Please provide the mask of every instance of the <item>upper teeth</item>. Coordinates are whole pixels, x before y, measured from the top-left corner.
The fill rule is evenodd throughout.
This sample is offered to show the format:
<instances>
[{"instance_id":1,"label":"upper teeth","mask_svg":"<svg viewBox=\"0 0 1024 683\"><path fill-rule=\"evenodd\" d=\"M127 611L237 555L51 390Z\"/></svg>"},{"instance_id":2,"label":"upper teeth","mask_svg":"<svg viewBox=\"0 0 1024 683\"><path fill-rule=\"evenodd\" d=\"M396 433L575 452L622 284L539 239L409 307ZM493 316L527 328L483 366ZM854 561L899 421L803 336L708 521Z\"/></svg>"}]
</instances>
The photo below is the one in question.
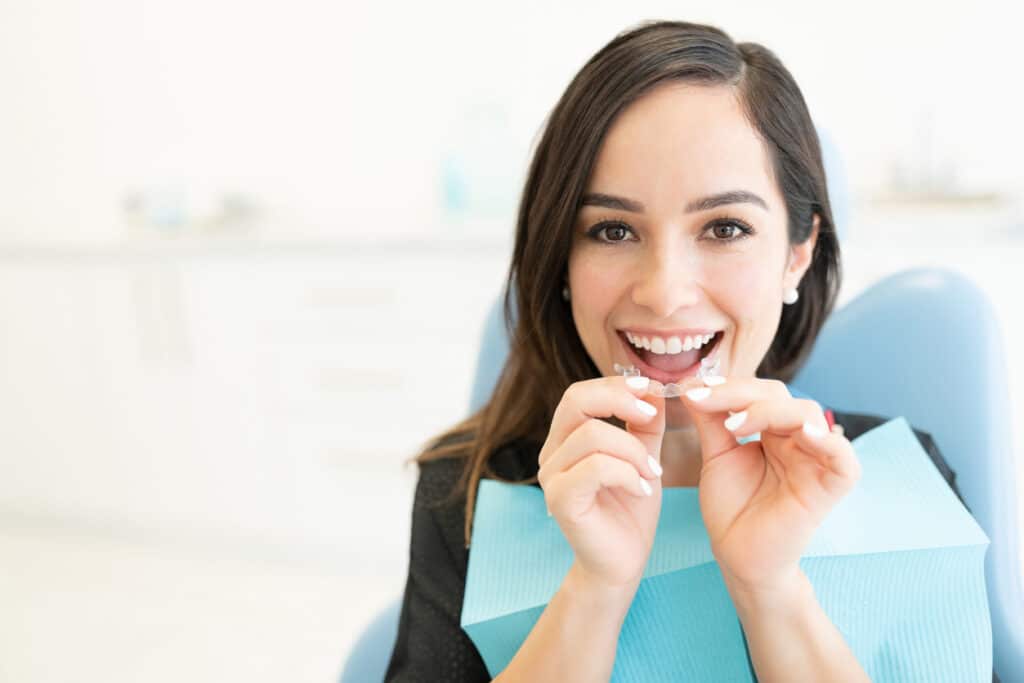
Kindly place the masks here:
<instances>
[{"instance_id":1,"label":"upper teeth","mask_svg":"<svg viewBox=\"0 0 1024 683\"><path fill-rule=\"evenodd\" d=\"M641 336L626 331L626 336L631 343L639 348L647 349L656 354L675 354L700 348L714 337L716 333L711 333L706 335L688 336L681 340L677 335L666 339L656 336Z\"/></svg>"}]
</instances>

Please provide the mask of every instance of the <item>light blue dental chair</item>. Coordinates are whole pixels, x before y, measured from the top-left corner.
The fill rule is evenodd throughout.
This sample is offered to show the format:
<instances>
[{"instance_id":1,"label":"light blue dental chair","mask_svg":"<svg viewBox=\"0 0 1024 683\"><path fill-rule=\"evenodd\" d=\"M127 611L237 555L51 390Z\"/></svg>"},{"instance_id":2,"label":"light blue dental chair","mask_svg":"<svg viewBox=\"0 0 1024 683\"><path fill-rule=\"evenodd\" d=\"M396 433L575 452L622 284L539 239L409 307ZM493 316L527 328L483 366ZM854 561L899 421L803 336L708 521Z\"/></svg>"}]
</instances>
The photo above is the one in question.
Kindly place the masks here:
<instances>
[{"instance_id":1,"label":"light blue dental chair","mask_svg":"<svg viewBox=\"0 0 1024 683\"><path fill-rule=\"evenodd\" d=\"M1016 455L1012 444L1006 358L1002 332L990 301L972 282L952 270L924 269L895 274L871 287L828 318L812 354L789 388L794 395L810 395L825 407L888 417L905 416L913 426L931 433L948 464L957 474L957 485L974 516L992 541L986 557L986 574L994 642L994 669L1003 683L1024 682L1024 593L1016 483ZM342 683L381 681L396 637L400 600L387 607L369 626L354 647L342 675ZM488 399L509 351L499 300L493 307L484 326L470 408L474 411ZM830 191L838 176L840 172L828 167ZM837 211L837 225L846 224ZM836 203L841 212L846 203Z\"/></svg>"}]
</instances>

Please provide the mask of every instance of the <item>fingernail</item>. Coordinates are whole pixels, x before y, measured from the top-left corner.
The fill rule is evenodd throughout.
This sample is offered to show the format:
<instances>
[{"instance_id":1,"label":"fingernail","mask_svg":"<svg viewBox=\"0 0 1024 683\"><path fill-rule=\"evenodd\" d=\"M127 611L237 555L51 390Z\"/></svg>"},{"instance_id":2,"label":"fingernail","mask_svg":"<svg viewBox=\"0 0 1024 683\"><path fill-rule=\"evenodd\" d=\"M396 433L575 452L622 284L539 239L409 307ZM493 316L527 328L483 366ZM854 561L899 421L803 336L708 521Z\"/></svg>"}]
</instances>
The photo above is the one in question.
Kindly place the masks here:
<instances>
[{"instance_id":1,"label":"fingernail","mask_svg":"<svg viewBox=\"0 0 1024 683\"><path fill-rule=\"evenodd\" d=\"M748 414L746 410L733 415L725 420L724 425L729 431L734 431L745 422Z\"/></svg>"},{"instance_id":2,"label":"fingernail","mask_svg":"<svg viewBox=\"0 0 1024 683\"><path fill-rule=\"evenodd\" d=\"M704 376L703 381L708 387L723 385L726 381L726 377L722 376L713 375L711 376Z\"/></svg>"},{"instance_id":3,"label":"fingernail","mask_svg":"<svg viewBox=\"0 0 1024 683\"><path fill-rule=\"evenodd\" d=\"M822 438L828 431L809 422L805 422L803 425L803 429L804 433L813 438Z\"/></svg>"},{"instance_id":4,"label":"fingernail","mask_svg":"<svg viewBox=\"0 0 1024 683\"><path fill-rule=\"evenodd\" d=\"M646 496L651 496L653 492L651 487L646 480L642 479L640 481L642 490Z\"/></svg>"},{"instance_id":5,"label":"fingernail","mask_svg":"<svg viewBox=\"0 0 1024 683\"><path fill-rule=\"evenodd\" d=\"M626 382L628 386L634 389L644 390L648 388L650 381L649 377L639 376L631 376L626 378Z\"/></svg>"},{"instance_id":6,"label":"fingernail","mask_svg":"<svg viewBox=\"0 0 1024 683\"><path fill-rule=\"evenodd\" d=\"M547 512L547 516L551 517L552 515L551 511L548 508Z\"/></svg>"},{"instance_id":7,"label":"fingernail","mask_svg":"<svg viewBox=\"0 0 1024 683\"><path fill-rule=\"evenodd\" d=\"M663 473L663 469L660 464L653 456L649 455L648 458L648 462L650 467L656 476L660 477Z\"/></svg>"},{"instance_id":8,"label":"fingernail","mask_svg":"<svg viewBox=\"0 0 1024 683\"><path fill-rule=\"evenodd\" d=\"M711 393L711 388L707 387L701 387L686 391L686 395L691 401L698 402L707 398Z\"/></svg>"},{"instance_id":9,"label":"fingernail","mask_svg":"<svg viewBox=\"0 0 1024 683\"><path fill-rule=\"evenodd\" d=\"M642 412L647 415L652 416L656 415L657 411L655 406L640 399L636 399L636 405L638 409Z\"/></svg>"}]
</instances>

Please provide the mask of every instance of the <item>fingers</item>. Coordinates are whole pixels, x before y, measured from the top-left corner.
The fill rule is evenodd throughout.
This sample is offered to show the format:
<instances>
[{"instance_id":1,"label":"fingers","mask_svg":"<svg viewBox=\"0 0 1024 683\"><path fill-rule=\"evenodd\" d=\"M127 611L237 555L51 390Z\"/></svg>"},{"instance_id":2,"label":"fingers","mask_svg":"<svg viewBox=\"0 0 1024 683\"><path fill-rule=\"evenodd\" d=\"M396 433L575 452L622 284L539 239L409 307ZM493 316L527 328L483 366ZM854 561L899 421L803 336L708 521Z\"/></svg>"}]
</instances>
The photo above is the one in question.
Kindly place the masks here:
<instances>
[{"instance_id":1,"label":"fingers","mask_svg":"<svg viewBox=\"0 0 1024 683\"><path fill-rule=\"evenodd\" d=\"M781 400L763 400L754 402L738 413L746 415L741 419L737 419L731 424L724 424L728 430L731 425L737 425L735 429L730 430L735 437L745 437L759 432L787 436L795 431L803 429L805 424L812 433L826 434L830 429L819 404L811 400L789 398Z\"/></svg>"},{"instance_id":2,"label":"fingers","mask_svg":"<svg viewBox=\"0 0 1024 683\"><path fill-rule=\"evenodd\" d=\"M577 519L590 509L598 492L603 488L619 488L630 494L640 497L653 495L653 489L641 476L632 464L622 459L603 453L594 453L584 458L569 469L550 477L543 487L549 513L560 518Z\"/></svg>"},{"instance_id":3,"label":"fingers","mask_svg":"<svg viewBox=\"0 0 1024 683\"><path fill-rule=\"evenodd\" d=\"M695 386L703 390L690 393L693 386L681 398L694 415L699 415L710 437L717 440L715 445L721 452L735 447L735 439L758 433L792 438L801 452L814 458L826 471L822 476L822 483L834 492L843 489L860 479L861 467L851 443L844 437L842 427L830 429L819 404L812 400L792 398L784 384L776 381L753 378L748 380L728 380L723 384L712 387Z\"/></svg>"},{"instance_id":4,"label":"fingers","mask_svg":"<svg viewBox=\"0 0 1024 683\"><path fill-rule=\"evenodd\" d=\"M785 384L776 380L727 378L724 383L707 386L699 380L689 381L680 399L686 406L700 431L705 461L736 447L736 439L759 433L787 437L792 436L802 452L812 455L838 479L856 481L860 475L860 464L849 441L845 438L841 426L830 429L819 404L810 400L792 398ZM830 480L833 487L840 485L838 480Z\"/></svg>"},{"instance_id":5,"label":"fingers","mask_svg":"<svg viewBox=\"0 0 1024 683\"><path fill-rule=\"evenodd\" d=\"M538 480L542 485L547 478L570 468L589 455L598 452L603 452L628 462L646 479L656 479L660 474L650 462L651 455L641 440L637 436L610 424L597 419L589 419L576 429L562 444L541 466L538 473Z\"/></svg>"},{"instance_id":6,"label":"fingers","mask_svg":"<svg viewBox=\"0 0 1024 683\"><path fill-rule=\"evenodd\" d=\"M822 484L831 491L838 493L845 492L860 479L862 472L861 464L850 441L843 436L841 432L830 431L820 436L813 436L801 429L793 433L795 441L801 451L813 455L826 470L822 477Z\"/></svg>"},{"instance_id":7,"label":"fingers","mask_svg":"<svg viewBox=\"0 0 1024 683\"><path fill-rule=\"evenodd\" d=\"M647 384L642 381L647 378L604 377L574 383L567 389L555 411L548 436L539 457L541 467L574 431L586 422L596 418L616 417L629 424L645 430L641 433L648 437L656 435L658 443L664 428L664 410L659 410L653 402L657 397L646 396ZM660 418L650 422L660 413Z\"/></svg>"},{"instance_id":8,"label":"fingers","mask_svg":"<svg viewBox=\"0 0 1024 683\"><path fill-rule=\"evenodd\" d=\"M661 473L658 463L661 439L664 431L664 398L646 395L649 379L638 377L604 377L575 383L565 392L554 414L548 436L539 456L538 480L545 493L549 514L578 516L589 510L600 488L620 488L635 496L651 496L654 490L645 478L656 479ZM617 417L626 424L626 431L598 418Z\"/></svg>"},{"instance_id":9,"label":"fingers","mask_svg":"<svg viewBox=\"0 0 1024 683\"><path fill-rule=\"evenodd\" d=\"M697 428L701 443L702 460L705 464L736 447L736 435L726 426L725 419L731 419L729 426L735 426L749 419L749 415L733 418L729 414L730 410L741 413L755 401L787 399L791 398L785 384L775 380L727 378L723 384L708 386L700 379L690 377L684 383L684 392L680 398Z\"/></svg>"}]
</instances>

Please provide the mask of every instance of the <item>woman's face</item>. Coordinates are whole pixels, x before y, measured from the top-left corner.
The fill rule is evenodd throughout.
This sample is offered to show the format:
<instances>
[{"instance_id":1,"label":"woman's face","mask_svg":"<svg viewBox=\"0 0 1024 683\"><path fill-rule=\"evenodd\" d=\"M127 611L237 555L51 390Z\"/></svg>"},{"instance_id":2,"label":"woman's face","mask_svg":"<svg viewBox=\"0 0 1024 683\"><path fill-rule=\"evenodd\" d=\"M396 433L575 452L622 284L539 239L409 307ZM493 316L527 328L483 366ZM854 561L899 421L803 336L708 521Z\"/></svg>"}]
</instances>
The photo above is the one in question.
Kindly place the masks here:
<instances>
[{"instance_id":1,"label":"woman's face","mask_svg":"<svg viewBox=\"0 0 1024 683\"><path fill-rule=\"evenodd\" d=\"M817 232L817 216L810 240L792 248L788 242L786 209L761 140L745 118L731 88L669 84L652 91L622 112L605 137L574 226L568 269L573 320L584 347L603 375L615 375L614 364L637 366L643 374L665 383L696 374L701 358L713 353L719 360L720 375L752 377L774 338L780 319L784 290L796 287L810 263ZM668 426L679 427L691 423L684 407L679 401L668 401ZM686 337L703 340L714 333L708 344L692 350ZM727 192L733 196L714 200Z\"/></svg>"}]
</instances>

